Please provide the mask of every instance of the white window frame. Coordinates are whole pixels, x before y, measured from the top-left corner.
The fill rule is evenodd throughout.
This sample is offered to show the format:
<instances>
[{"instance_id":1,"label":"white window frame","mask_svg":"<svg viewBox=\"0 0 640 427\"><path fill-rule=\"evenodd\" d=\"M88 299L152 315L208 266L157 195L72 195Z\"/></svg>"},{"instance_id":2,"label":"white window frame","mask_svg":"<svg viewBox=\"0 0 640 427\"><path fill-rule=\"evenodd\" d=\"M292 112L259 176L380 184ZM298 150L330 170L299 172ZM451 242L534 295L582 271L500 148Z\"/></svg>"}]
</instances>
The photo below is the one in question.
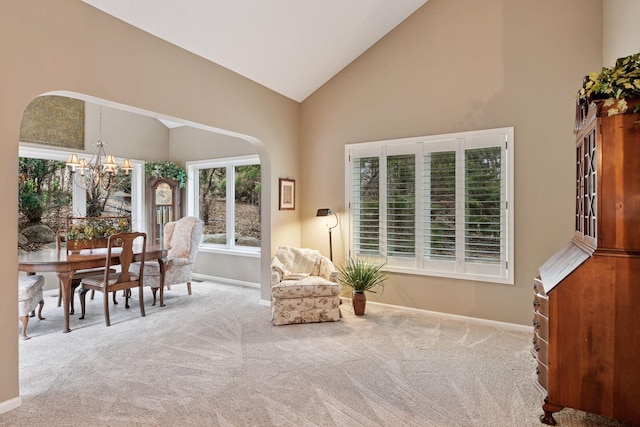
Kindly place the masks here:
<instances>
[{"instance_id":1,"label":"white window frame","mask_svg":"<svg viewBox=\"0 0 640 427\"><path fill-rule=\"evenodd\" d=\"M380 245L380 256L368 257L375 261L385 263L384 269L391 272L442 277L507 284L514 284L514 175L513 171L514 157L514 127L501 128L370 142L345 145L345 195L348 217L345 239L350 256L358 256L354 253L353 242L354 219L351 213L351 206L355 206L352 193L353 167L352 160L356 158L379 157ZM424 259L422 238L424 229L423 218L423 161L425 153L441 151L456 151L457 174L456 179L456 217L457 237L464 234L464 204L464 176L463 171L465 150L481 147L501 147L502 151L501 161L502 193L501 205L504 220L502 224L501 234L504 238L503 261L497 264L464 262L464 239L456 239L457 254L455 261L432 260ZM416 240L415 256L403 257L389 257L386 252L386 190L387 156L400 154L415 154L416 164L415 172Z\"/></svg>"},{"instance_id":2,"label":"white window frame","mask_svg":"<svg viewBox=\"0 0 640 427\"><path fill-rule=\"evenodd\" d=\"M199 217L199 170L226 167L226 233L227 236L225 244L204 243L202 241L199 246L199 251L215 253L233 254L252 257L260 257L261 247L236 246L234 237L235 233L235 187L234 170L236 166L260 165L260 160L258 155L241 156L185 162L187 173L187 215L192 216Z\"/></svg>"},{"instance_id":3,"label":"white window frame","mask_svg":"<svg viewBox=\"0 0 640 427\"><path fill-rule=\"evenodd\" d=\"M132 222L131 226L133 231L146 231L146 223L144 191L145 184L144 179L144 161L129 159L134 167L131 173L131 204L131 218ZM67 160L72 151L57 150L19 145L19 157L63 161ZM72 187L72 211L74 216L86 216L86 191L74 184ZM84 158L87 162L93 157L91 153L76 153L79 158ZM116 158L117 162L122 163L123 158Z\"/></svg>"}]
</instances>

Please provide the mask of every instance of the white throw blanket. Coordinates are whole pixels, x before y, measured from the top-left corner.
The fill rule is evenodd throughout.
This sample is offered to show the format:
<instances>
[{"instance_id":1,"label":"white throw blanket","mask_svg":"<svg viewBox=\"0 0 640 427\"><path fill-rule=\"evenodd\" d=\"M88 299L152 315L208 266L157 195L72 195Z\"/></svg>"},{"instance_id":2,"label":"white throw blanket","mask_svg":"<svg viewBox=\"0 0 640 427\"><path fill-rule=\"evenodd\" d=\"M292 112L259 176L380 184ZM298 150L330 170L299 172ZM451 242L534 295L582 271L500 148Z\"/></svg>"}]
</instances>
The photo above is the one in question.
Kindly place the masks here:
<instances>
[{"instance_id":1,"label":"white throw blanket","mask_svg":"<svg viewBox=\"0 0 640 427\"><path fill-rule=\"evenodd\" d=\"M271 263L272 269L279 272L283 280L298 280L308 276L316 269L321 259L321 255L319 251L311 249L290 247L288 246L280 246L276 253Z\"/></svg>"}]
</instances>

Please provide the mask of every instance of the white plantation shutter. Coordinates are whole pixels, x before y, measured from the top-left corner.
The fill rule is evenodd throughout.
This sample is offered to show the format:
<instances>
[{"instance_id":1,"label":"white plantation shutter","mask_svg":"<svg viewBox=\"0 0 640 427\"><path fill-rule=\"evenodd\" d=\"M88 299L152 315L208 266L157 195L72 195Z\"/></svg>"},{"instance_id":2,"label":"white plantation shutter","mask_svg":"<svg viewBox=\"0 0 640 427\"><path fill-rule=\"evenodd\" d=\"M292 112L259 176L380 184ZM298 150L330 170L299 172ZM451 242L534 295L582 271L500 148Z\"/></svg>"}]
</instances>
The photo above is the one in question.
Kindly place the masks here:
<instances>
[{"instance_id":1,"label":"white plantation shutter","mask_svg":"<svg viewBox=\"0 0 640 427\"><path fill-rule=\"evenodd\" d=\"M353 201L351 208L353 239L353 250L356 255L378 256L380 252L380 222L379 199L380 161L379 157L354 158L352 173L352 193Z\"/></svg>"},{"instance_id":2,"label":"white plantation shutter","mask_svg":"<svg viewBox=\"0 0 640 427\"><path fill-rule=\"evenodd\" d=\"M425 259L434 260L455 261L456 253L456 151L446 151L442 152L426 153L424 156L423 191L424 189L423 210L424 231L423 238L424 242L423 255Z\"/></svg>"},{"instance_id":3,"label":"white plantation shutter","mask_svg":"<svg viewBox=\"0 0 640 427\"><path fill-rule=\"evenodd\" d=\"M513 128L499 129L359 144L347 148L349 167L347 177L351 229L348 234L351 256L371 256L383 260L388 270L406 273L424 274L513 284L512 266L513 256L513 211L509 209L509 202L513 197L513 151L508 151L508 144L513 144Z\"/></svg>"},{"instance_id":4,"label":"white plantation shutter","mask_svg":"<svg viewBox=\"0 0 640 427\"><path fill-rule=\"evenodd\" d=\"M416 221L415 200L415 155L410 154L387 156L387 164L386 219L387 255L401 257L415 257L415 225Z\"/></svg>"},{"instance_id":5,"label":"white plantation shutter","mask_svg":"<svg viewBox=\"0 0 640 427\"><path fill-rule=\"evenodd\" d=\"M503 209L501 177L501 147L490 147L465 150L465 262L498 264L503 261Z\"/></svg>"}]
</instances>

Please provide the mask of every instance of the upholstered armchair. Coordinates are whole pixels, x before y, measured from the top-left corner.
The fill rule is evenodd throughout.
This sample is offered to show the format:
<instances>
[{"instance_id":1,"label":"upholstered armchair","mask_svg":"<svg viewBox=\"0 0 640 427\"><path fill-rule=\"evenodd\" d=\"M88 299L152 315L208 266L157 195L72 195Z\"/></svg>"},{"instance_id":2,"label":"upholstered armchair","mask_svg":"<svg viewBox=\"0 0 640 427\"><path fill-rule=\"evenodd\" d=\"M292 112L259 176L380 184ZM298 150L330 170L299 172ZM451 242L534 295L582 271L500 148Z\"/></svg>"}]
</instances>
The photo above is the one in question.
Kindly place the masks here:
<instances>
[{"instance_id":1,"label":"upholstered armchair","mask_svg":"<svg viewBox=\"0 0 640 427\"><path fill-rule=\"evenodd\" d=\"M27 334L27 326L29 321L29 317L34 317L36 308L39 306L38 315L38 319L43 320L42 313L44 302L43 293L43 289L45 282L44 276L40 275L29 275L19 279L18 290L18 305L19 319L22 324L22 337L25 341L30 338Z\"/></svg>"},{"instance_id":2,"label":"upholstered armchair","mask_svg":"<svg viewBox=\"0 0 640 427\"><path fill-rule=\"evenodd\" d=\"M152 306L156 304L158 288L160 291L160 306L164 307L164 286L170 287L171 285L187 283L188 295L192 295L191 283L193 266L195 262L198 248L205 224L199 218L188 216L164 225L164 245L169 248L167 257L155 261L151 260L147 261L144 266L144 285L152 288L153 300ZM137 272L140 264L132 263L131 272Z\"/></svg>"},{"instance_id":3,"label":"upholstered armchair","mask_svg":"<svg viewBox=\"0 0 640 427\"><path fill-rule=\"evenodd\" d=\"M271 272L273 323L277 325L334 321L340 320L340 286L338 282L338 272L331 261L315 250L310 249L281 246L276 252L271 264Z\"/></svg>"}]
</instances>

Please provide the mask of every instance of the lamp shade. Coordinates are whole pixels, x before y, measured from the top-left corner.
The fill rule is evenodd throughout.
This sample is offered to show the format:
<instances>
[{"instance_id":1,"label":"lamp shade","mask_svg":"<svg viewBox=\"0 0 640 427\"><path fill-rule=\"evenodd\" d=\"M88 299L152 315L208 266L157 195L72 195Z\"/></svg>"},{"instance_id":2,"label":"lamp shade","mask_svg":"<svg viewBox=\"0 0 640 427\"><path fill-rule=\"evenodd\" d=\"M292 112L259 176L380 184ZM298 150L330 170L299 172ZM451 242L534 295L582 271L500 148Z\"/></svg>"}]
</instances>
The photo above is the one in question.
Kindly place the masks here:
<instances>
[{"instance_id":1,"label":"lamp shade","mask_svg":"<svg viewBox=\"0 0 640 427\"><path fill-rule=\"evenodd\" d=\"M66 165L70 167L71 167L74 171L77 166L80 166L80 164L77 154L71 154L66 162Z\"/></svg>"},{"instance_id":2,"label":"lamp shade","mask_svg":"<svg viewBox=\"0 0 640 427\"><path fill-rule=\"evenodd\" d=\"M133 169L133 166L130 161L129 159L125 159L123 162L121 169L124 170L126 175L128 175L130 171L134 170Z\"/></svg>"}]
</instances>

